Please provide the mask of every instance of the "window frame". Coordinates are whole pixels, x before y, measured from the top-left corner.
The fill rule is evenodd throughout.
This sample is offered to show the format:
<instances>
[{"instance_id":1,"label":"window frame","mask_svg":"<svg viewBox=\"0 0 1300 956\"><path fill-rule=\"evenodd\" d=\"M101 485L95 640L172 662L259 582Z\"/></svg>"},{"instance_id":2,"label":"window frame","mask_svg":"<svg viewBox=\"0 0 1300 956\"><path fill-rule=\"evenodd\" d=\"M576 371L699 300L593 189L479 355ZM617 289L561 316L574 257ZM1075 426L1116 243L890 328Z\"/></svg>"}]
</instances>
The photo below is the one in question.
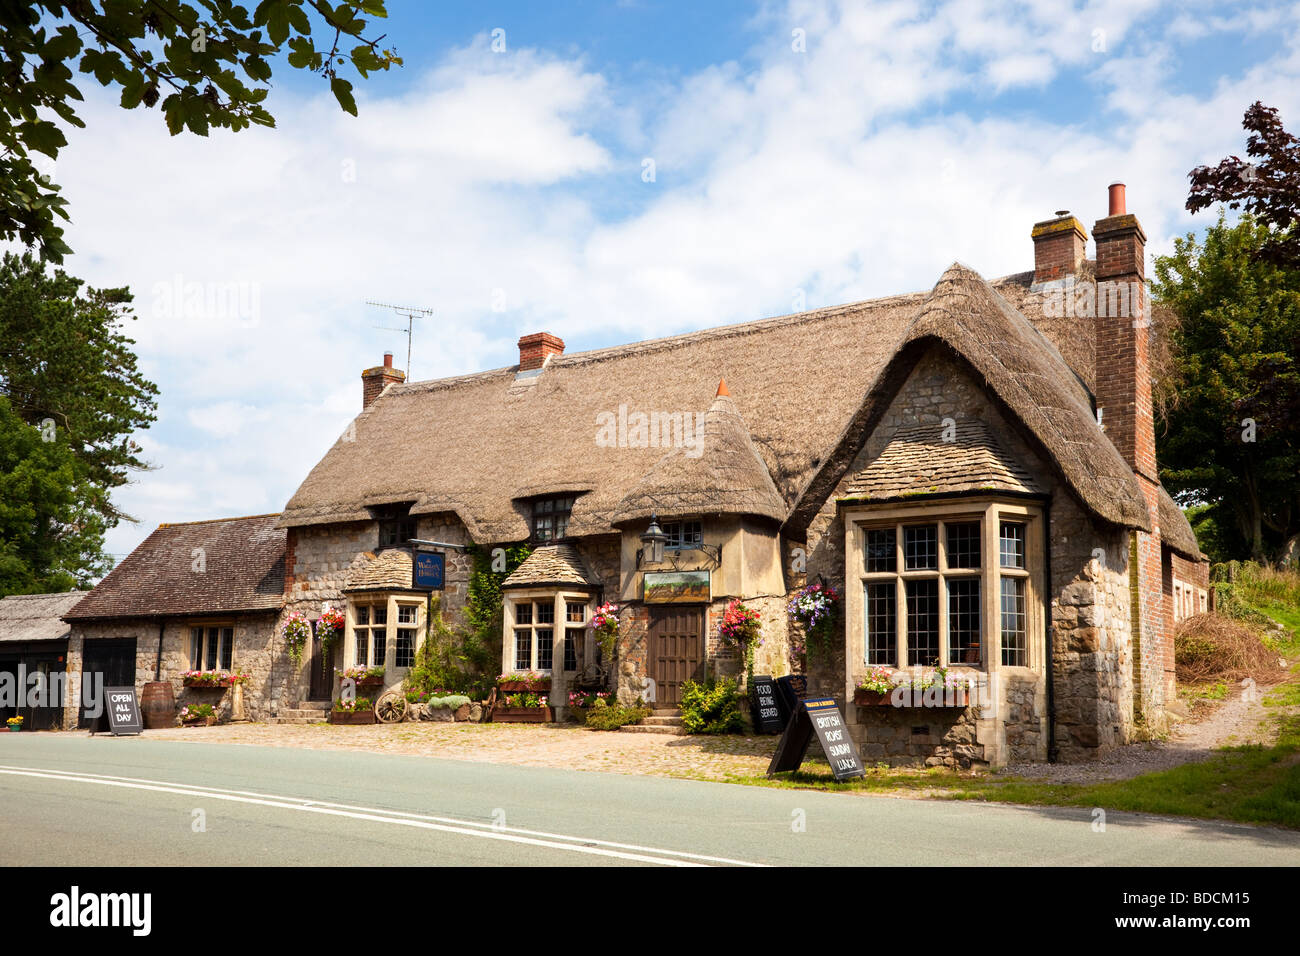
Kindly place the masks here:
<instances>
[{"instance_id":1,"label":"window frame","mask_svg":"<svg viewBox=\"0 0 1300 956\"><path fill-rule=\"evenodd\" d=\"M407 548L409 540L417 536L416 529L417 519L409 513L413 504L408 502L387 505L373 506L371 510L378 524L377 551L395 548Z\"/></svg>"},{"instance_id":2,"label":"window frame","mask_svg":"<svg viewBox=\"0 0 1300 956\"><path fill-rule=\"evenodd\" d=\"M192 621L186 625L189 631L186 653L191 665L189 669L199 671L221 671L234 672L236 659L235 650L236 639L235 633L236 625L232 620L210 620ZM206 667L208 644L214 630L218 636L216 663L215 667ZM228 665L222 666L220 635L224 631L228 631L230 639L230 660ZM194 646L195 631L203 632L202 643L198 660L194 658L195 644Z\"/></svg>"},{"instance_id":3,"label":"window frame","mask_svg":"<svg viewBox=\"0 0 1300 956\"><path fill-rule=\"evenodd\" d=\"M386 684L394 675L404 676L411 668L423 642L426 626L426 596L417 592L361 592L347 595L346 630L344 641L344 660L347 667L384 667ZM373 608L383 608L385 613L384 630L384 661L373 660L373 633L377 628L373 621ZM410 665L397 665L397 644L400 631L414 630ZM365 629L368 640L366 662L362 664L359 659L358 629ZM414 609L414 623L400 621L400 613L403 608ZM360 622L360 608L367 608L366 622Z\"/></svg>"},{"instance_id":4,"label":"window frame","mask_svg":"<svg viewBox=\"0 0 1300 956\"><path fill-rule=\"evenodd\" d=\"M531 503L530 524L531 542L536 545L551 545L569 538L568 529L573 509L578 497L578 493L567 493L534 498ZM562 533L555 533L556 527L553 523L551 535L544 538L539 536L538 529L539 520L546 518L554 521L560 516L564 517ZM565 507L555 507L561 503ZM549 508L542 507L549 504Z\"/></svg>"},{"instance_id":5,"label":"window frame","mask_svg":"<svg viewBox=\"0 0 1300 956\"><path fill-rule=\"evenodd\" d=\"M937 666L972 674L985 674L999 670L1041 672L1045 665L1045 620L1041 597L1043 592L1042 507L1035 501L998 498L967 498L902 505L844 507L843 511L847 573L846 598L849 675L852 686L872 667L885 666L914 677ZM939 597L939 665L926 660L909 662L907 581L937 580ZM979 579L980 613L980 662L951 661L950 634L951 598L948 581ZM1025 580L1026 659L1024 665L1002 664L1001 578L1012 577ZM867 585L894 582L894 644L890 661L872 660L868 653ZM980 560L978 569L948 566L948 527L979 521ZM937 552L933 568L907 570L904 526L935 525ZM1024 569L1001 567L1001 524L1006 521L1024 525ZM894 532L893 571L867 571L868 532Z\"/></svg>"},{"instance_id":6,"label":"window frame","mask_svg":"<svg viewBox=\"0 0 1300 956\"><path fill-rule=\"evenodd\" d=\"M595 593L564 589L546 588L511 590L504 594L502 673L511 674L536 673L550 675L554 673L555 667L542 667L538 631L550 631L551 663L561 662L561 673L576 673L590 664L594 642L584 639L573 670L564 667L567 635L570 630L587 630L595 607ZM529 631L529 667L520 666L517 657L518 640L520 631ZM569 604L580 604L583 608L583 622L569 620ZM530 608L529 620L519 620L519 605L526 605ZM538 610L543 607L550 607L552 615L550 620L543 621Z\"/></svg>"},{"instance_id":7,"label":"window frame","mask_svg":"<svg viewBox=\"0 0 1300 956\"><path fill-rule=\"evenodd\" d=\"M664 546L666 551L676 551L699 550L703 543L703 522L701 518L694 518L675 519L661 523L661 529L668 538ZM694 530L690 532L690 539L686 538L688 526L694 526Z\"/></svg>"}]
</instances>

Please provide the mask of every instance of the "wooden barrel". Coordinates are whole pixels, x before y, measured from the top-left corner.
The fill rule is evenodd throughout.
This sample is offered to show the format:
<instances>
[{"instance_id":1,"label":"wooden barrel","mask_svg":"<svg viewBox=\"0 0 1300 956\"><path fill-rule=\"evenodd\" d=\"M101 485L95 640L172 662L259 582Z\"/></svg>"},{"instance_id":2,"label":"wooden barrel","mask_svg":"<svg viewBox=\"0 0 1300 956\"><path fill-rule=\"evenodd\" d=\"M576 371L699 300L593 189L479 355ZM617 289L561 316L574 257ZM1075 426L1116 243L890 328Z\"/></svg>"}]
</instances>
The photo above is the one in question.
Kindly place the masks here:
<instances>
[{"instance_id":1,"label":"wooden barrel","mask_svg":"<svg viewBox=\"0 0 1300 956\"><path fill-rule=\"evenodd\" d=\"M165 681L146 683L143 687L140 704L145 727L151 729L166 728L175 725L176 705L172 683Z\"/></svg>"}]
</instances>

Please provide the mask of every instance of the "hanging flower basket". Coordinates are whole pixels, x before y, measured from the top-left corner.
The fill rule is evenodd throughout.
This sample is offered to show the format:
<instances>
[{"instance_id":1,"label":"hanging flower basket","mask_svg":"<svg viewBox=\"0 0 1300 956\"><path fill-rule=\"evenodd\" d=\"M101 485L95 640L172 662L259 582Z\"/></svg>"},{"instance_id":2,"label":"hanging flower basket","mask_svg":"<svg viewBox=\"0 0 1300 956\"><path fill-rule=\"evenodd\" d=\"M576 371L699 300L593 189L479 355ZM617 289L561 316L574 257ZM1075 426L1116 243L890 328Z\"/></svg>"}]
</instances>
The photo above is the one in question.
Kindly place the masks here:
<instances>
[{"instance_id":1,"label":"hanging flower basket","mask_svg":"<svg viewBox=\"0 0 1300 956\"><path fill-rule=\"evenodd\" d=\"M335 641L342 637L345 626L345 618L342 611L331 607L327 602L323 607L322 612L317 621L316 634L320 638L322 655L327 658Z\"/></svg>"},{"instance_id":2,"label":"hanging flower basket","mask_svg":"<svg viewBox=\"0 0 1300 956\"><path fill-rule=\"evenodd\" d=\"M290 614L281 627L281 634L286 646L291 661L296 665L301 663L303 649L311 635L311 625L303 613L294 611Z\"/></svg>"},{"instance_id":3,"label":"hanging flower basket","mask_svg":"<svg viewBox=\"0 0 1300 956\"><path fill-rule=\"evenodd\" d=\"M787 612L792 622L798 624L805 638L805 642L792 641L792 656L815 648L823 658L829 658L840 602L840 594L835 588L816 582L799 590L787 605Z\"/></svg>"},{"instance_id":4,"label":"hanging flower basket","mask_svg":"<svg viewBox=\"0 0 1300 956\"><path fill-rule=\"evenodd\" d=\"M718 629L719 638L724 645L736 648L743 656L747 679L752 680L756 649L762 645L761 624L761 616L759 612L746 606L739 599L734 599L728 605Z\"/></svg>"}]
</instances>

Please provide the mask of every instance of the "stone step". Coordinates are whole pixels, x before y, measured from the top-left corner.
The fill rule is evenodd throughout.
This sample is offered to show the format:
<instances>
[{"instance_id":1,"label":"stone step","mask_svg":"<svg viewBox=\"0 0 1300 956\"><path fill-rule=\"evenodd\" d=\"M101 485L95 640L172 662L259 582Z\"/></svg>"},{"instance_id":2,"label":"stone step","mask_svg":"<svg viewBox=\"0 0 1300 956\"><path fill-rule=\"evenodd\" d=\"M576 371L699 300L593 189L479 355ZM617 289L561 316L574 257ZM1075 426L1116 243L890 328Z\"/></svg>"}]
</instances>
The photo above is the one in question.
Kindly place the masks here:
<instances>
[{"instance_id":1,"label":"stone step","mask_svg":"<svg viewBox=\"0 0 1300 956\"><path fill-rule=\"evenodd\" d=\"M633 724L622 726L619 730L623 732L661 734L670 735L686 735L686 731L684 727L676 726L652 725L648 724Z\"/></svg>"},{"instance_id":2,"label":"stone step","mask_svg":"<svg viewBox=\"0 0 1300 956\"><path fill-rule=\"evenodd\" d=\"M682 726L684 720L679 716L668 716L653 715L643 719L642 725L653 726Z\"/></svg>"},{"instance_id":3,"label":"stone step","mask_svg":"<svg viewBox=\"0 0 1300 956\"><path fill-rule=\"evenodd\" d=\"M295 709L303 710L324 711L328 712L332 707L332 701L300 701Z\"/></svg>"},{"instance_id":4,"label":"stone step","mask_svg":"<svg viewBox=\"0 0 1300 956\"><path fill-rule=\"evenodd\" d=\"M652 711L652 715L657 717L666 716L680 716L681 714L680 708L654 708Z\"/></svg>"}]
</instances>

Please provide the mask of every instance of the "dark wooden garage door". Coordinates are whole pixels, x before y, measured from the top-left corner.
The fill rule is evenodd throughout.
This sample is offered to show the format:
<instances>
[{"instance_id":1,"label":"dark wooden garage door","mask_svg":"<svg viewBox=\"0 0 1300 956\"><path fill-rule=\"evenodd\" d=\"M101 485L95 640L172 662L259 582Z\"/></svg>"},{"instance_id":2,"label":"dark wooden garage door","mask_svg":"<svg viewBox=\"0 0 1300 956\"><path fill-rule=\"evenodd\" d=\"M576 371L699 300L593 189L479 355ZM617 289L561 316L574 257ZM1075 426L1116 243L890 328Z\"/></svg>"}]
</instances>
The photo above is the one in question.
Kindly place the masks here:
<instances>
[{"instance_id":1,"label":"dark wooden garage door","mask_svg":"<svg viewBox=\"0 0 1300 956\"><path fill-rule=\"evenodd\" d=\"M688 679L701 680L704 655L703 633L704 609L700 607L668 607L651 607L648 640L647 673L656 682L657 704L662 707L676 706L680 704L682 683Z\"/></svg>"}]
</instances>

